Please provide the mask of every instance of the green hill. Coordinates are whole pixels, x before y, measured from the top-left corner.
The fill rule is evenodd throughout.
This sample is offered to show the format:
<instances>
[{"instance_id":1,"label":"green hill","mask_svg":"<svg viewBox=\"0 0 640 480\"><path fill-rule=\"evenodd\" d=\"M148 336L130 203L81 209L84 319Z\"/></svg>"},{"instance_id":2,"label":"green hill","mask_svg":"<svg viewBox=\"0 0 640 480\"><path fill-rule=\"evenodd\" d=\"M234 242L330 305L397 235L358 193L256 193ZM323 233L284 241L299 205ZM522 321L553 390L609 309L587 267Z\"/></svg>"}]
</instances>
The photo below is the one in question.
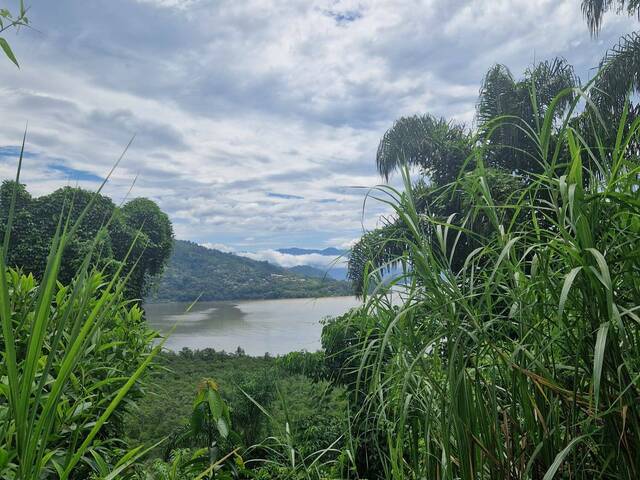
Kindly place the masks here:
<instances>
[{"instance_id":1,"label":"green hill","mask_svg":"<svg viewBox=\"0 0 640 480\"><path fill-rule=\"evenodd\" d=\"M331 279L309 276L274 265L264 261L258 261L232 254L206 248L189 241L176 240L172 255L161 279L157 282L147 300L151 302L172 301L192 301L201 294L200 301L252 299L297 298L352 295L350 283Z\"/></svg>"},{"instance_id":2,"label":"green hill","mask_svg":"<svg viewBox=\"0 0 640 480\"><path fill-rule=\"evenodd\" d=\"M331 278L326 271L312 266L306 265L299 265L286 269L291 273L301 276L316 278L324 278L326 277Z\"/></svg>"}]
</instances>

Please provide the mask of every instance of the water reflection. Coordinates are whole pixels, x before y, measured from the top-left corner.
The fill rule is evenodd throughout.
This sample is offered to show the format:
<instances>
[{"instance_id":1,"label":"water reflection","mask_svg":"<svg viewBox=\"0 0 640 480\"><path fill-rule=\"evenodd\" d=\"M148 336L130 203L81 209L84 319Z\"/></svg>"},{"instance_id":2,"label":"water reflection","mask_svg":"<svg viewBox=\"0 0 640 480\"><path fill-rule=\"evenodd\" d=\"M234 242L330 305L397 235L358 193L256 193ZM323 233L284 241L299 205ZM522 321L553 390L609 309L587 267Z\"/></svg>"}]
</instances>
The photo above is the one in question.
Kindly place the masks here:
<instances>
[{"instance_id":1,"label":"water reflection","mask_svg":"<svg viewBox=\"0 0 640 480\"><path fill-rule=\"evenodd\" d=\"M150 326L162 332L167 332L177 323L175 330L165 345L168 349L177 350L186 347L194 349L213 348L217 350L234 351L240 346L248 355L279 354L302 349L313 351L320 348L321 321L324 317L339 315L360 303L354 297L329 297L317 299L290 299L230 302L207 302L197 303L189 313L184 313L190 304L182 303L148 304L145 308Z\"/></svg>"}]
</instances>

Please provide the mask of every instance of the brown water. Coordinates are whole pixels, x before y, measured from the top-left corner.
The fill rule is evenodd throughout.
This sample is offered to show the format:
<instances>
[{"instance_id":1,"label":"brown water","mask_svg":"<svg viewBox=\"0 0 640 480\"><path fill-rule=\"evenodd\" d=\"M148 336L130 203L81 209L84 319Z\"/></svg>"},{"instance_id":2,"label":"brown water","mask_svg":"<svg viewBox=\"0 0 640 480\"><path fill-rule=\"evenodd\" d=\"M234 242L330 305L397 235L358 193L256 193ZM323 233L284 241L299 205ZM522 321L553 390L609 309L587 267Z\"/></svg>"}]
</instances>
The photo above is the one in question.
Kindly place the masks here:
<instances>
[{"instance_id":1,"label":"brown water","mask_svg":"<svg viewBox=\"0 0 640 480\"><path fill-rule=\"evenodd\" d=\"M289 299L223 302L201 302L196 304L189 313L184 313L189 303L166 303L145 305L148 321L153 328L165 334L176 323L176 328L165 344L167 348L177 351L185 347L193 349L213 348L218 351L234 352L239 346L249 355L282 354L297 350L315 351L320 348L321 320L326 317L339 315L358 305L359 301L352 297L329 297L313 299Z\"/></svg>"}]
</instances>

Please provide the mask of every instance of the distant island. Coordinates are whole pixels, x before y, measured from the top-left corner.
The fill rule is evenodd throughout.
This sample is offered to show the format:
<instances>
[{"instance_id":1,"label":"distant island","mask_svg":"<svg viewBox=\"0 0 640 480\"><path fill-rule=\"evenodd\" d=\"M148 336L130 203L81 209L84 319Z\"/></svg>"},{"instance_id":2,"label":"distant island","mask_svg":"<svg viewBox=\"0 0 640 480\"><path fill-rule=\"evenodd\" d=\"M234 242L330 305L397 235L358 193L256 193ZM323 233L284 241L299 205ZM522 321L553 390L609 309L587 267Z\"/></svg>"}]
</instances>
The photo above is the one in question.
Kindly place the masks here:
<instances>
[{"instance_id":1,"label":"distant island","mask_svg":"<svg viewBox=\"0 0 640 480\"><path fill-rule=\"evenodd\" d=\"M200 295L200 301L324 297L352 295L353 291L349 282L337 280L328 276L320 269L308 266L300 266L285 268L263 261L257 261L230 253L204 247L193 242L181 240L175 240L173 252L163 275L152 288L146 302L193 301Z\"/></svg>"}]
</instances>

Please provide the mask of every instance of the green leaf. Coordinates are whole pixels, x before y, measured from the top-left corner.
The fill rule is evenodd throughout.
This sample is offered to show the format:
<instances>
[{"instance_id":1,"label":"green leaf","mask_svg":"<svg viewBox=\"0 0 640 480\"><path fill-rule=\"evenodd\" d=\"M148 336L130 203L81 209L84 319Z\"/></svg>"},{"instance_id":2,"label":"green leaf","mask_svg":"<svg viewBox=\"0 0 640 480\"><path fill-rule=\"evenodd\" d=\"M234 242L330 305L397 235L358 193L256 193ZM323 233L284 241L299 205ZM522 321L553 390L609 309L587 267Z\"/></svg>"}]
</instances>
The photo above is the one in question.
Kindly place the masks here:
<instances>
[{"instance_id":1,"label":"green leaf","mask_svg":"<svg viewBox=\"0 0 640 480\"><path fill-rule=\"evenodd\" d=\"M559 302L558 313L558 317L562 316L568 296L569 292L577 274L582 270L582 267L574 267L569 273L566 277L562 288Z\"/></svg>"},{"instance_id":2,"label":"green leaf","mask_svg":"<svg viewBox=\"0 0 640 480\"><path fill-rule=\"evenodd\" d=\"M0 469L4 468L8 463L9 459L9 455L7 451L4 448L0 447Z\"/></svg>"},{"instance_id":3,"label":"green leaf","mask_svg":"<svg viewBox=\"0 0 640 480\"><path fill-rule=\"evenodd\" d=\"M552 480L557 472L564 459L570 452L574 445L580 441L582 441L588 435L583 435L573 439L562 451L558 453L554 460L554 461L545 474L542 480Z\"/></svg>"},{"instance_id":4,"label":"green leaf","mask_svg":"<svg viewBox=\"0 0 640 480\"><path fill-rule=\"evenodd\" d=\"M593 382L595 409L596 413L598 410L602 370L609 323L605 322L600 327L598 331L594 353L594 361Z\"/></svg>"},{"instance_id":5,"label":"green leaf","mask_svg":"<svg viewBox=\"0 0 640 480\"><path fill-rule=\"evenodd\" d=\"M223 402L221 397L219 393L212 389L207 390L207 397L208 403L212 416L217 420L222 417L223 409Z\"/></svg>"},{"instance_id":6,"label":"green leaf","mask_svg":"<svg viewBox=\"0 0 640 480\"><path fill-rule=\"evenodd\" d=\"M218 418L217 423L217 427L219 432L222 437L226 439L229 433L229 428L226 421L222 418Z\"/></svg>"},{"instance_id":7,"label":"green leaf","mask_svg":"<svg viewBox=\"0 0 640 480\"><path fill-rule=\"evenodd\" d=\"M19 68L19 64L13 52L8 43L4 38L0 37L0 46L8 58Z\"/></svg>"}]
</instances>

